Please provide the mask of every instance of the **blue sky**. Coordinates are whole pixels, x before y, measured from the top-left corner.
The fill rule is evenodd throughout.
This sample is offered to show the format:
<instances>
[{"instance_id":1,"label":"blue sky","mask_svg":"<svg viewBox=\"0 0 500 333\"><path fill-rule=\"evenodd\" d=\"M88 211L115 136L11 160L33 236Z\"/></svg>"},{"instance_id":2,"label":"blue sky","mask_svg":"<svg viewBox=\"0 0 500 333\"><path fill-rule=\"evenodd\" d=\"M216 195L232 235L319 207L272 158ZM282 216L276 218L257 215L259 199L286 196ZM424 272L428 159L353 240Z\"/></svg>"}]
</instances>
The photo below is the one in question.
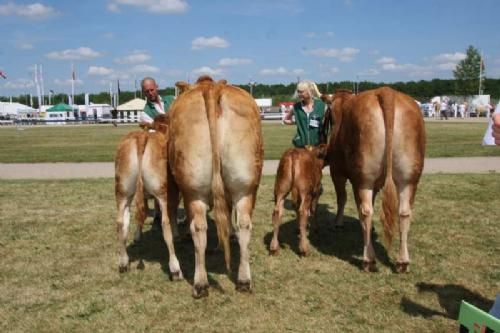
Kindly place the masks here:
<instances>
[{"instance_id":1,"label":"blue sky","mask_svg":"<svg viewBox=\"0 0 500 333\"><path fill-rule=\"evenodd\" d=\"M161 87L172 86L178 80L193 81L204 72L216 78L226 78L230 83L245 84L252 80L258 83L289 83L301 78L319 82L349 80L363 80L386 82L452 78L452 70L471 44L484 54L487 77L500 78L500 0L423 0L419 1L359 0L225 0L78 0L0 1L0 69L7 75L7 79L0 79L0 95L35 94L34 65L42 65L45 91L68 93L71 89L70 79L73 65L76 73L75 93L108 91L110 81L115 89L119 78L121 90L133 90L135 81L147 76L155 77Z\"/></svg>"}]
</instances>

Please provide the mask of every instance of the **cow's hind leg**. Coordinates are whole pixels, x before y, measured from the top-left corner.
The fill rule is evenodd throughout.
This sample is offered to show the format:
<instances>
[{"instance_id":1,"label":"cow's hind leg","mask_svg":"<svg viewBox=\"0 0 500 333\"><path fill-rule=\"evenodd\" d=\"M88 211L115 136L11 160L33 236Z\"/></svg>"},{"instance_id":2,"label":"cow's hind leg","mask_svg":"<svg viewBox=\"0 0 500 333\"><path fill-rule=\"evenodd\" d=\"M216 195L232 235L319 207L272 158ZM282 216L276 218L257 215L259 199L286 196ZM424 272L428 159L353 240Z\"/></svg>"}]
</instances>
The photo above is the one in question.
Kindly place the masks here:
<instances>
[{"instance_id":1,"label":"cow's hind leg","mask_svg":"<svg viewBox=\"0 0 500 333\"><path fill-rule=\"evenodd\" d=\"M281 221L283 215L285 198L288 193L280 193L276 195L275 205L272 216L273 232L273 236L271 241L269 251L270 249L270 254L277 254L279 251L279 240L278 238Z\"/></svg>"},{"instance_id":2,"label":"cow's hind leg","mask_svg":"<svg viewBox=\"0 0 500 333\"><path fill-rule=\"evenodd\" d=\"M410 260L408 248L408 235L410 227L411 219L412 208L412 204L416 189L416 186L408 184L399 188L399 221L400 239L399 254L396 263L396 271L399 273L409 272L409 268Z\"/></svg>"},{"instance_id":3,"label":"cow's hind leg","mask_svg":"<svg viewBox=\"0 0 500 333\"><path fill-rule=\"evenodd\" d=\"M248 194L238 200L236 204L237 216L238 239L240 250L240 260L236 288L239 291L246 292L250 292L252 287L251 281L249 243L250 243L252 227L252 221L251 219L254 202L254 194Z\"/></svg>"},{"instance_id":4,"label":"cow's hind leg","mask_svg":"<svg viewBox=\"0 0 500 333\"><path fill-rule=\"evenodd\" d=\"M127 253L126 246L127 242L128 232L130 221L130 207L132 200L132 196L130 195L121 194L117 196L117 207L118 209L116 225L117 227L117 232L119 247L119 272L121 273L125 272L129 270L129 257Z\"/></svg>"},{"instance_id":5,"label":"cow's hind leg","mask_svg":"<svg viewBox=\"0 0 500 333\"><path fill-rule=\"evenodd\" d=\"M373 190L364 188L354 192L358 209L359 218L362 228L364 244L363 253L363 271L373 272L377 270L376 268L375 255L372 242L372 222L374 209L372 204Z\"/></svg>"},{"instance_id":6,"label":"cow's hind leg","mask_svg":"<svg viewBox=\"0 0 500 333\"><path fill-rule=\"evenodd\" d=\"M180 268L180 265L175 253L175 249L174 245L172 229L171 224L176 222L174 218L173 222L169 217L167 210L167 203L164 196L156 196L161 212L162 226L163 236L168 248L169 256L169 269L173 280L182 280L183 278L182 272Z\"/></svg>"},{"instance_id":7,"label":"cow's hind leg","mask_svg":"<svg viewBox=\"0 0 500 333\"><path fill-rule=\"evenodd\" d=\"M344 224L344 211L347 199L346 186L347 178L336 175L333 170L333 166L331 166L330 170L333 183L335 188L337 199L337 210L335 219L334 226L339 228L343 228Z\"/></svg>"},{"instance_id":8,"label":"cow's hind leg","mask_svg":"<svg viewBox=\"0 0 500 333\"><path fill-rule=\"evenodd\" d=\"M306 257L309 252L309 242L307 236L307 227L309 218L309 214L312 202L310 195L305 195L305 197L300 200L300 205L297 211L297 218L299 225L300 234L299 245L299 254Z\"/></svg>"},{"instance_id":9,"label":"cow's hind leg","mask_svg":"<svg viewBox=\"0 0 500 333\"><path fill-rule=\"evenodd\" d=\"M190 217L192 215L192 220L190 224L190 228L195 250L195 269L193 291L193 298L199 298L208 296L208 290L209 286L205 264L205 253L207 245L207 222L206 217L207 205L203 202L199 200L194 200L185 196L184 199L185 204L188 208Z\"/></svg>"}]
</instances>

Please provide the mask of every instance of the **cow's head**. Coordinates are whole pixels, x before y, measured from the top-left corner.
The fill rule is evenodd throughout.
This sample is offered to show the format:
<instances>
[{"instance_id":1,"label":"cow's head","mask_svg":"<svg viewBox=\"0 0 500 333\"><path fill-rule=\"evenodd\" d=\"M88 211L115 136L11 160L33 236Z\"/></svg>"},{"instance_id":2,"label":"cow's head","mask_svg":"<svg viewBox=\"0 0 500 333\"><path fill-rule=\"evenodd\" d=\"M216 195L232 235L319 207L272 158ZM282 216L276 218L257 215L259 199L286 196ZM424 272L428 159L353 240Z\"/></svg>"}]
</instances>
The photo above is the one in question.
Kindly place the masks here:
<instances>
[{"instance_id":1,"label":"cow's head","mask_svg":"<svg viewBox=\"0 0 500 333\"><path fill-rule=\"evenodd\" d=\"M152 127L155 131L160 133L167 134L168 129L169 119L168 114L160 114L154 118L154 123L153 121Z\"/></svg>"}]
</instances>

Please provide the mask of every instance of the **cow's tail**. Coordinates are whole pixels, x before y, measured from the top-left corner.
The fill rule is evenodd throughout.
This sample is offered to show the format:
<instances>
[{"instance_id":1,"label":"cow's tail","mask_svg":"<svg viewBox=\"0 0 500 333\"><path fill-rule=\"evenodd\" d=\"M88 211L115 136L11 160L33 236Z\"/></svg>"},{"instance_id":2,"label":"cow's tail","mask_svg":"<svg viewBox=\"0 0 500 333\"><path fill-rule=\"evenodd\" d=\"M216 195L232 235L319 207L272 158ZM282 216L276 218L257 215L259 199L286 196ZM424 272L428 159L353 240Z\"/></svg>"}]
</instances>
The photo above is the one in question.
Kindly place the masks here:
<instances>
[{"instance_id":1,"label":"cow's tail","mask_svg":"<svg viewBox=\"0 0 500 333\"><path fill-rule=\"evenodd\" d=\"M383 88L377 96L378 100L383 112L385 131L385 179L383 189L382 208L381 219L384 229L385 238L389 247L391 243L395 232L398 219L398 197L393 177L393 139L394 129L395 107L395 95L393 90L388 88Z\"/></svg>"},{"instance_id":2,"label":"cow's tail","mask_svg":"<svg viewBox=\"0 0 500 333\"><path fill-rule=\"evenodd\" d=\"M147 141L147 136L140 136L136 141L136 149L138 164L138 172L136 184L135 203L135 216L137 225L141 227L145 221L147 212L146 211L145 200L144 187L142 177L142 157L144 154L145 148Z\"/></svg>"},{"instance_id":3,"label":"cow's tail","mask_svg":"<svg viewBox=\"0 0 500 333\"><path fill-rule=\"evenodd\" d=\"M212 151L212 193L214 204L214 214L219 244L223 248L225 257L226 267L230 271L230 245L229 241L230 227L230 214L225 196L224 185L221 172L221 157L219 141L218 118L222 111L219 102L221 85L210 83L203 91L203 95L208 121Z\"/></svg>"}]
</instances>

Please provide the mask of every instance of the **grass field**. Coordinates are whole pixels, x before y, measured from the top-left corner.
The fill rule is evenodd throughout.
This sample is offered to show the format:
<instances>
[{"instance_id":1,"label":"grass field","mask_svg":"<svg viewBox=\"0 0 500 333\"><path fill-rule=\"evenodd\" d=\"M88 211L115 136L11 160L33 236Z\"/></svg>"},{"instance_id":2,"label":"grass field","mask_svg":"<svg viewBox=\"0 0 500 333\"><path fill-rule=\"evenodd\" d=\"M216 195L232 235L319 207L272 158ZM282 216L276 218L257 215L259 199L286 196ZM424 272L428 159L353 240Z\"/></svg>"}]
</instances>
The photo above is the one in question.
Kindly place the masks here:
<instances>
[{"instance_id":1,"label":"grass field","mask_svg":"<svg viewBox=\"0 0 500 333\"><path fill-rule=\"evenodd\" d=\"M259 192L254 218L254 228L251 245L251 265L254 282L253 294L240 294L234 290L234 283L225 273L222 254L207 256L207 266L211 285L209 298L194 300L191 296L194 260L193 247L190 242L175 243L186 281L176 282L169 281L166 248L160 235L146 227L143 243L129 246L132 263L131 272L118 274L113 183L111 179L56 181L0 181L0 257L0 331L5 332L321 332L457 332L458 303L463 299L487 310L500 288L500 230L498 226L498 208L500 204L500 175L424 175L417 195L410 238L411 272L402 276L392 272L396 246L386 251L380 240L380 223L376 221L375 248L378 258L379 273L361 273L362 239L350 192L346 210L347 224L344 231L332 230L327 224L334 219L334 195L330 180L324 179L325 192L320 201L318 221L321 231L310 235L311 256L299 259L293 211L287 210L281 230L282 249L277 257L268 256L267 249L271 235L272 189L274 177L264 177ZM212 228L208 245L214 246L216 237ZM233 244L233 256L237 254L237 246ZM139 270L141 259L145 267Z\"/></svg>"},{"instance_id":2,"label":"grass field","mask_svg":"<svg viewBox=\"0 0 500 333\"><path fill-rule=\"evenodd\" d=\"M29 126L19 130L14 127L0 128L0 163L68 162L101 162L112 161L118 141L127 133L138 128L134 125L113 127L109 125L103 125L95 126L89 125L87 126ZM435 157L500 156L500 150L495 147L482 147L481 143L487 123L466 122L425 122L428 136L426 157ZM295 131L295 126L284 126L278 123L263 123L263 128L265 159L279 159L284 151L291 146L291 141Z\"/></svg>"}]
</instances>

